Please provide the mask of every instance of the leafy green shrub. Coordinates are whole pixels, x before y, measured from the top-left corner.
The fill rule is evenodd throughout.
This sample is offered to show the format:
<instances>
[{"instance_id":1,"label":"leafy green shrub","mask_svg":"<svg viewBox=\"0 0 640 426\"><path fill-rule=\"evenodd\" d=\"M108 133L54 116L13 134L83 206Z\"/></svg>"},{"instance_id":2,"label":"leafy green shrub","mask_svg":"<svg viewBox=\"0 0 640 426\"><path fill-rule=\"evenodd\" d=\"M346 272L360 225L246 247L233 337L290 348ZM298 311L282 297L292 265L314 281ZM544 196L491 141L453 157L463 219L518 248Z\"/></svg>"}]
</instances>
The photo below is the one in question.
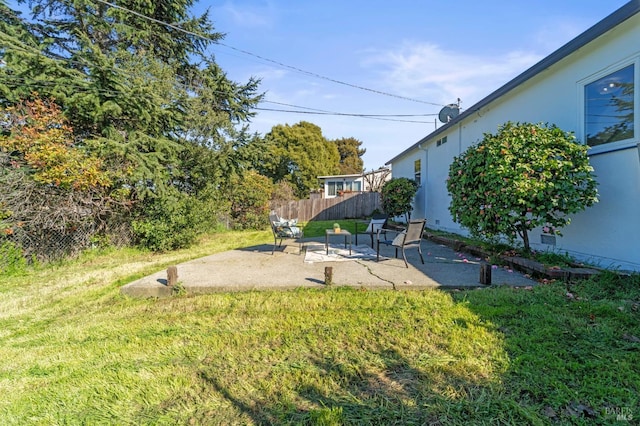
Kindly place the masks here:
<instances>
[{"instance_id":1,"label":"leafy green shrub","mask_svg":"<svg viewBox=\"0 0 640 426\"><path fill-rule=\"evenodd\" d=\"M241 177L235 177L232 181L231 189L229 196L231 203L231 215L234 229L262 229L268 225L269 203L273 190L273 184L269 178L261 175L254 171L249 171Z\"/></svg>"},{"instance_id":2,"label":"leafy green shrub","mask_svg":"<svg viewBox=\"0 0 640 426\"><path fill-rule=\"evenodd\" d=\"M193 202L198 204L195 208L198 213L198 228L201 233L209 233L222 232L228 230L228 223L230 215L231 203L228 196L228 192L213 184L209 184L202 190L198 193L197 198Z\"/></svg>"},{"instance_id":3,"label":"leafy green shrub","mask_svg":"<svg viewBox=\"0 0 640 426\"><path fill-rule=\"evenodd\" d=\"M219 189L207 185L197 196L184 193L174 189L169 191L163 196L150 200L145 200L145 207L139 219L132 222L132 229L139 245L154 251L168 251L188 247L194 243L199 235L209 232L220 232L228 229L227 224L230 213L230 203L228 195Z\"/></svg>"},{"instance_id":4,"label":"leafy green shrub","mask_svg":"<svg viewBox=\"0 0 640 426\"><path fill-rule=\"evenodd\" d=\"M145 200L146 205L140 218L132 222L132 228L137 240L138 244L153 251L167 251L190 246L201 232L200 221L200 202L192 196L173 190L157 198Z\"/></svg>"},{"instance_id":5,"label":"leafy green shrub","mask_svg":"<svg viewBox=\"0 0 640 426\"><path fill-rule=\"evenodd\" d=\"M392 217L400 216L404 215L407 220L409 219L409 213L412 209L412 202L418 189L418 184L413 180L403 177L398 178L394 178L386 182L382 188L381 193L382 207L385 212Z\"/></svg>"},{"instance_id":6,"label":"leafy green shrub","mask_svg":"<svg viewBox=\"0 0 640 426\"><path fill-rule=\"evenodd\" d=\"M577 143L573 134L565 132L554 125L522 123L516 124L509 122L500 127L496 135L486 133L480 144L471 147L454 160L450 166L447 188L451 196L450 212L455 220L470 231L472 235L482 238L503 236L513 243L518 235L522 240L526 252L530 250L528 232L537 227L543 227L544 232L561 235L558 229L570 223L570 215L580 211L597 202L596 182L587 155L587 146Z\"/></svg>"}]
</instances>

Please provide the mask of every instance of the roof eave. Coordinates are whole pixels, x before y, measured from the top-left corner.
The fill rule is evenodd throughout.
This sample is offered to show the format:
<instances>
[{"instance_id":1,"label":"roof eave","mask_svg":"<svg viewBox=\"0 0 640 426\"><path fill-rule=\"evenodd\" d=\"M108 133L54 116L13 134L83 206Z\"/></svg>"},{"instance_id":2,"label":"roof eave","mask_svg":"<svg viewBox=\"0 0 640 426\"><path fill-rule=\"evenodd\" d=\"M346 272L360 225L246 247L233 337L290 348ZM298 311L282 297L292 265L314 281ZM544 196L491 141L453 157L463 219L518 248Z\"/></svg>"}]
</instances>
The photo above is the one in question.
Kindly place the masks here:
<instances>
[{"instance_id":1,"label":"roof eave","mask_svg":"<svg viewBox=\"0 0 640 426\"><path fill-rule=\"evenodd\" d=\"M363 176L363 174L347 174L343 175L335 175L321 176L317 176L317 179L321 179L338 178L358 178Z\"/></svg>"},{"instance_id":2,"label":"roof eave","mask_svg":"<svg viewBox=\"0 0 640 426\"><path fill-rule=\"evenodd\" d=\"M391 164L396 160L423 144L434 138L456 124L461 122L474 113L555 64L586 45L640 12L640 0L632 0L603 19L519 75L469 108L452 120L412 145L385 163L385 165Z\"/></svg>"}]
</instances>

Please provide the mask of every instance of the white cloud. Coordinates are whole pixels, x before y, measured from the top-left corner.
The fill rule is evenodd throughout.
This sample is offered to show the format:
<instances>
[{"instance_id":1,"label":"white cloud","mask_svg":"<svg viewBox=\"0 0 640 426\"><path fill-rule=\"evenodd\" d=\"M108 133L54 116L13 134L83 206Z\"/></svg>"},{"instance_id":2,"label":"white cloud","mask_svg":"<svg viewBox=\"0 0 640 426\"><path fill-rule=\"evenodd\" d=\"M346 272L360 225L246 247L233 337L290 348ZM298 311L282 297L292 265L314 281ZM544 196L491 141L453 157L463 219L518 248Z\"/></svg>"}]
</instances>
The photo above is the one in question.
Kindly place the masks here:
<instances>
[{"instance_id":1,"label":"white cloud","mask_svg":"<svg viewBox=\"0 0 640 426\"><path fill-rule=\"evenodd\" d=\"M317 91L313 88L305 88L294 91L292 94L292 97L294 100L307 99L311 97L316 97L317 95Z\"/></svg>"},{"instance_id":2,"label":"white cloud","mask_svg":"<svg viewBox=\"0 0 640 426\"><path fill-rule=\"evenodd\" d=\"M254 75L263 80L263 81L280 80L284 79L289 73L289 71L272 67L266 67L256 71Z\"/></svg>"},{"instance_id":3,"label":"white cloud","mask_svg":"<svg viewBox=\"0 0 640 426\"><path fill-rule=\"evenodd\" d=\"M222 14L227 15L234 24L240 27L251 28L272 28L274 24L274 10L270 2L258 3L251 2L247 4L240 4L243 2L233 1L227 1L222 5L215 8L214 20L216 14Z\"/></svg>"},{"instance_id":4,"label":"white cloud","mask_svg":"<svg viewBox=\"0 0 640 426\"><path fill-rule=\"evenodd\" d=\"M384 85L396 93L434 103L447 104L460 98L467 107L471 105L498 88L542 58L542 56L531 52L516 51L492 56L462 52L448 51L433 43L405 43L399 50L379 52L367 61L367 65L382 66Z\"/></svg>"}]
</instances>

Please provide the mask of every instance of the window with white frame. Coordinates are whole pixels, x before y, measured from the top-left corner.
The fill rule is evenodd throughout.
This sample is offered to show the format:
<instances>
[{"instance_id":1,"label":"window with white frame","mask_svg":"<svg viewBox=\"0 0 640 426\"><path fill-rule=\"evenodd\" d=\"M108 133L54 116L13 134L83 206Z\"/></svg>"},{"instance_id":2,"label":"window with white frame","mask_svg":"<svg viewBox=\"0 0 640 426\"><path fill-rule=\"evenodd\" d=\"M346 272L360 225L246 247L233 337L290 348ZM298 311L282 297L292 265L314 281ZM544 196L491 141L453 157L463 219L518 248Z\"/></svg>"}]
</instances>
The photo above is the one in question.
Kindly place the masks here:
<instances>
[{"instance_id":1,"label":"window with white frame","mask_svg":"<svg viewBox=\"0 0 640 426\"><path fill-rule=\"evenodd\" d=\"M419 185L421 184L421 160L419 159L414 161L414 178L415 182Z\"/></svg>"},{"instance_id":2,"label":"window with white frame","mask_svg":"<svg viewBox=\"0 0 640 426\"><path fill-rule=\"evenodd\" d=\"M327 192L326 196L330 196L331 197L336 196L336 187L335 182L327 182Z\"/></svg>"},{"instance_id":3,"label":"window with white frame","mask_svg":"<svg viewBox=\"0 0 640 426\"><path fill-rule=\"evenodd\" d=\"M348 188L349 184L345 185L345 182L341 181L328 181L327 184L327 192L326 196L329 197L334 197L340 195L341 195L342 191L343 191Z\"/></svg>"},{"instance_id":4,"label":"window with white frame","mask_svg":"<svg viewBox=\"0 0 640 426\"><path fill-rule=\"evenodd\" d=\"M635 78L635 64L630 64L584 85L584 140L591 147L625 141L630 141L634 139L636 134L634 125L636 121L635 113L636 105Z\"/></svg>"},{"instance_id":5,"label":"window with white frame","mask_svg":"<svg viewBox=\"0 0 640 426\"><path fill-rule=\"evenodd\" d=\"M347 184L345 189L351 191L356 192L360 192L361 190L361 182L357 181L352 181Z\"/></svg>"}]
</instances>

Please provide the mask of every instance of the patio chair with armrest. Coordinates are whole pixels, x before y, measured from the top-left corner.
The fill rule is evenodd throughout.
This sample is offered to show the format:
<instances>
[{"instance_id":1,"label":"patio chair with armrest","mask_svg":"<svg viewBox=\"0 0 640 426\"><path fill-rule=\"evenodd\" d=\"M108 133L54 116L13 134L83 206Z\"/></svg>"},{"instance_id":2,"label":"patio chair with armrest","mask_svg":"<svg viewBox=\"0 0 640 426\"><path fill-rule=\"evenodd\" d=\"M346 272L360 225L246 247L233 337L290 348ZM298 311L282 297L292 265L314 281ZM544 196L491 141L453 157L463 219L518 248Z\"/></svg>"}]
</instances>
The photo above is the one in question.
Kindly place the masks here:
<instances>
[{"instance_id":1,"label":"patio chair with armrest","mask_svg":"<svg viewBox=\"0 0 640 426\"><path fill-rule=\"evenodd\" d=\"M424 228L426 223L426 219L415 219L409 221L408 227L397 235L393 240L389 240L380 238L380 233L378 234L377 243L377 259L379 262L380 250L380 246L381 244L395 247L395 257L398 258L398 249L402 248L402 254L405 265L408 269L408 263L406 258L405 249L408 248L417 248L419 253L422 264L424 264L424 259L421 250L421 244L423 237Z\"/></svg>"},{"instance_id":2,"label":"patio chair with armrest","mask_svg":"<svg viewBox=\"0 0 640 426\"><path fill-rule=\"evenodd\" d=\"M272 254L275 253L276 246L280 247L284 239L298 239L299 243L299 252L302 253L303 233L301 228L297 226L297 219L290 220L281 218L276 213L271 213L269 216L271 227L274 237L274 244ZM280 240L278 244L278 239Z\"/></svg>"},{"instance_id":3,"label":"patio chair with armrest","mask_svg":"<svg viewBox=\"0 0 640 426\"><path fill-rule=\"evenodd\" d=\"M370 235L371 241L371 247L374 248L374 236L378 236L380 234L384 235L386 239L387 224L388 220L388 215L382 214L374 214L371 219L367 225L366 229L363 231L358 231L358 222L356 222L356 245L358 245L358 234L366 234ZM359 222L363 224L367 222L365 222Z\"/></svg>"}]
</instances>

